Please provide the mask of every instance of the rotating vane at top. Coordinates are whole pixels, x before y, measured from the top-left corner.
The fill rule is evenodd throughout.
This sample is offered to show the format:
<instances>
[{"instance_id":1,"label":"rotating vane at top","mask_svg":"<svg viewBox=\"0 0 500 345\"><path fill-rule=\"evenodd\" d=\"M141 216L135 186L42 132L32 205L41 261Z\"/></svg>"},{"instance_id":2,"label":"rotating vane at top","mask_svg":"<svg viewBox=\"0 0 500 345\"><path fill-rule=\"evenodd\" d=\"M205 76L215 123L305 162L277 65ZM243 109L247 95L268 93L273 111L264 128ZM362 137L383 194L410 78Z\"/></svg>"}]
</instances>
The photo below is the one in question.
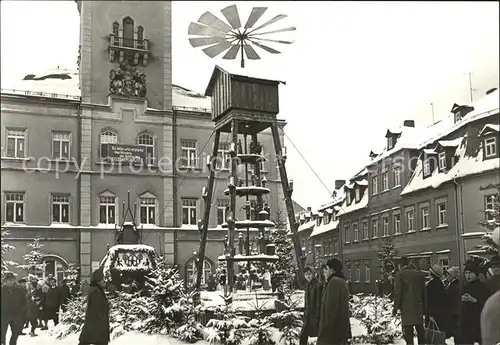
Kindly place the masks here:
<instances>
[{"instance_id":1,"label":"rotating vane at top","mask_svg":"<svg viewBox=\"0 0 500 345\"><path fill-rule=\"evenodd\" d=\"M250 60L259 60L261 57L254 48L257 48L272 54L278 54L282 52L268 45L272 44L291 44L293 41L266 38L270 35L286 32L295 31L296 27L290 27L271 30L267 29L262 31L267 27L287 17L287 15L281 14L274 17L259 25L257 23L267 10L267 7L254 7L251 12L245 24L241 24L239 13L236 5L232 5L220 10L227 21L227 23L208 11L203 14L198 20L198 22L191 22L188 29L188 35L197 37L189 37L189 42L194 48L203 47L203 52L211 58L213 58L225 52L223 59L230 60L234 60L240 53L241 59L241 67L244 68L245 64L245 57Z\"/></svg>"}]
</instances>

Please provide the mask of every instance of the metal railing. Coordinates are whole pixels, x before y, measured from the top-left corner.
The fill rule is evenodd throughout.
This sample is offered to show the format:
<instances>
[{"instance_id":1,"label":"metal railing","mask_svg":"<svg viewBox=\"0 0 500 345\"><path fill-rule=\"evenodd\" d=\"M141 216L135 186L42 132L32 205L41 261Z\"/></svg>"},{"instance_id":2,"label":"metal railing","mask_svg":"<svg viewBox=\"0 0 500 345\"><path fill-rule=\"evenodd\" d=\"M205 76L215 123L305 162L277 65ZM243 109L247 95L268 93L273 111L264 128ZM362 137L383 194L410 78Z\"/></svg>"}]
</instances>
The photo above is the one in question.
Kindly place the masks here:
<instances>
[{"instance_id":1,"label":"metal railing","mask_svg":"<svg viewBox=\"0 0 500 345\"><path fill-rule=\"evenodd\" d=\"M136 39L121 37L114 34L110 34L109 37L109 42L111 46L122 48L126 48L147 51L149 51L149 40L147 39Z\"/></svg>"},{"instance_id":2,"label":"metal railing","mask_svg":"<svg viewBox=\"0 0 500 345\"><path fill-rule=\"evenodd\" d=\"M9 89L2 88L1 90L1 94L13 94L17 95L34 96L50 98L66 99L75 100L80 100L80 96L66 94L62 94L46 92L41 92L25 90Z\"/></svg>"}]
</instances>

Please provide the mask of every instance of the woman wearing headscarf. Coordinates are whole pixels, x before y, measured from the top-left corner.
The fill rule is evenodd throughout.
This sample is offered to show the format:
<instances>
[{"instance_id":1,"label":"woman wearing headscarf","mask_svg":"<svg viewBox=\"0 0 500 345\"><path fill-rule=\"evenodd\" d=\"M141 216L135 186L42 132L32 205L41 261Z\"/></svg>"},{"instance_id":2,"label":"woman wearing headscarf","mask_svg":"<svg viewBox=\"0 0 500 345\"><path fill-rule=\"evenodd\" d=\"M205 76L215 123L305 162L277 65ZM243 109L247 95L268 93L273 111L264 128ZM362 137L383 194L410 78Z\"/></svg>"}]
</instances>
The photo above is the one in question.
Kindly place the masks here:
<instances>
[{"instance_id":1,"label":"woman wearing headscarf","mask_svg":"<svg viewBox=\"0 0 500 345\"><path fill-rule=\"evenodd\" d=\"M431 279L427 282L426 286L427 304L425 309L426 311L426 318L435 322L440 330L445 331L446 327L446 312L447 308L446 293L445 287L442 281L443 269L440 265L434 265L430 268L429 273Z\"/></svg>"},{"instance_id":2,"label":"woman wearing headscarf","mask_svg":"<svg viewBox=\"0 0 500 345\"><path fill-rule=\"evenodd\" d=\"M87 306L84 323L79 339L80 345L103 345L108 344L110 340L109 321L109 304L103 288L104 286L104 277L102 269L99 269L93 272L87 298Z\"/></svg>"},{"instance_id":3,"label":"woman wearing headscarf","mask_svg":"<svg viewBox=\"0 0 500 345\"><path fill-rule=\"evenodd\" d=\"M481 335L480 320L483 307L490 294L487 286L479 280L479 267L474 261L466 261L464 273L466 282L463 288L462 295L462 306L461 315L462 333L459 343L468 344L473 344L477 341L481 345Z\"/></svg>"}]
</instances>

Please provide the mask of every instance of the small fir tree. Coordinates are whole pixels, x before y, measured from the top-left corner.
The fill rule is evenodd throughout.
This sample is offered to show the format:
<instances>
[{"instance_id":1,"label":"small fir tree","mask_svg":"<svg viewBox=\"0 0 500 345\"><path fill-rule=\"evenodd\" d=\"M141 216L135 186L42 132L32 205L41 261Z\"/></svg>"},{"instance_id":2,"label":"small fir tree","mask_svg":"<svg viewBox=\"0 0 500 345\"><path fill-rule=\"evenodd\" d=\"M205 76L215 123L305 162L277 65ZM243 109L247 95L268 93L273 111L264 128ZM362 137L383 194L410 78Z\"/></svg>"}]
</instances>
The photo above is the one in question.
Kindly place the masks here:
<instances>
[{"instance_id":1,"label":"small fir tree","mask_svg":"<svg viewBox=\"0 0 500 345\"><path fill-rule=\"evenodd\" d=\"M287 282L294 279L294 277L290 275L290 269L294 255L294 247L288 232L286 217L285 213L279 208L276 213L276 219L274 220L275 228L271 230L270 237L270 243L275 244L275 255L277 255L279 259L271 265L272 272L275 276L277 286L282 286L287 285Z\"/></svg>"},{"instance_id":2,"label":"small fir tree","mask_svg":"<svg viewBox=\"0 0 500 345\"><path fill-rule=\"evenodd\" d=\"M500 228L500 185L497 189L497 193L491 197L491 200L493 207L485 210L486 219L479 223L487 230L483 236L482 240L482 244L480 245L480 249L484 250L486 255L486 263L488 263L491 259L499 254L499 245L495 243L493 238L495 229Z\"/></svg>"},{"instance_id":3,"label":"small fir tree","mask_svg":"<svg viewBox=\"0 0 500 345\"><path fill-rule=\"evenodd\" d=\"M25 264L18 266L22 269L28 273L30 279L37 279L42 276L45 269L44 260L45 255L42 250L43 245L40 241L40 237L37 235L34 240L30 243L28 245L31 250L26 254L23 257Z\"/></svg>"},{"instance_id":4,"label":"small fir tree","mask_svg":"<svg viewBox=\"0 0 500 345\"><path fill-rule=\"evenodd\" d=\"M15 247L5 242L4 240L9 234L8 230L1 229L1 234L1 279L2 283L3 283L5 275L12 272L12 268L16 267L18 265L14 262L6 259L6 254L15 250Z\"/></svg>"},{"instance_id":5,"label":"small fir tree","mask_svg":"<svg viewBox=\"0 0 500 345\"><path fill-rule=\"evenodd\" d=\"M382 244L377 254L378 260L381 268L383 272L383 278L386 278L390 272L395 269L396 265L396 258L398 254L393 241L392 236L384 239Z\"/></svg>"}]
</instances>

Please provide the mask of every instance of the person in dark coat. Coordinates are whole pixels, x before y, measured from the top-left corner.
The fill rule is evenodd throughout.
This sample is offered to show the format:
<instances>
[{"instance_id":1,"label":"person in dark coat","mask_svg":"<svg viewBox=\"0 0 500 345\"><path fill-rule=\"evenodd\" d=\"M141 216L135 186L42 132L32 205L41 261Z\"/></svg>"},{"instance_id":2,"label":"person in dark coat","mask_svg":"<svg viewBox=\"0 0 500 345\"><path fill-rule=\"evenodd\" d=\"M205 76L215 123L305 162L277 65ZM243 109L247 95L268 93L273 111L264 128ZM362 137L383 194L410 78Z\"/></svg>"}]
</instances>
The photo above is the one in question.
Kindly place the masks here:
<instances>
[{"instance_id":1,"label":"person in dark coat","mask_svg":"<svg viewBox=\"0 0 500 345\"><path fill-rule=\"evenodd\" d=\"M110 340L109 321L109 306L107 298L103 289L104 283L104 275L102 269L98 269L92 273L90 288L88 289L87 306L83 328L82 328L79 339L80 345L87 345L91 344L96 345L103 345L108 344Z\"/></svg>"},{"instance_id":2,"label":"person in dark coat","mask_svg":"<svg viewBox=\"0 0 500 345\"><path fill-rule=\"evenodd\" d=\"M38 318L40 313L41 303L41 295L40 297L41 290L37 290L37 283L32 281L30 291L28 294L27 305L27 314L28 320L31 325L30 336L37 336L35 331L38 326Z\"/></svg>"},{"instance_id":3,"label":"person in dark coat","mask_svg":"<svg viewBox=\"0 0 500 345\"><path fill-rule=\"evenodd\" d=\"M492 345L500 343L500 290L499 290L489 298L486 302L483 308L481 315L481 335L482 341L484 345Z\"/></svg>"},{"instance_id":4,"label":"person in dark coat","mask_svg":"<svg viewBox=\"0 0 500 345\"><path fill-rule=\"evenodd\" d=\"M486 281L486 285L487 285L492 295L497 292L500 288L500 258L499 256L495 256L490 262L489 267L490 265L488 272L489 273Z\"/></svg>"},{"instance_id":5,"label":"person in dark coat","mask_svg":"<svg viewBox=\"0 0 500 345\"><path fill-rule=\"evenodd\" d=\"M446 314L448 310L447 299L445 287L442 281L443 271L442 267L438 265L433 265L429 271L431 279L428 282L426 286L426 318L428 319L425 324L434 321L439 329L440 330L445 332L447 319Z\"/></svg>"},{"instance_id":6,"label":"person in dark coat","mask_svg":"<svg viewBox=\"0 0 500 345\"><path fill-rule=\"evenodd\" d=\"M462 295L462 303L461 318L462 332L459 343L462 344L474 344L475 341L481 344L481 337L480 318L483 307L490 294L488 287L484 283L479 280L479 268L476 262L470 261L466 261L464 272L466 283L463 288Z\"/></svg>"},{"instance_id":7,"label":"person in dark coat","mask_svg":"<svg viewBox=\"0 0 500 345\"><path fill-rule=\"evenodd\" d=\"M71 295L71 293L70 289L67 284L67 280L65 279L64 279L59 287L59 303L61 307L61 309L64 313L66 310L66 305L70 299Z\"/></svg>"},{"instance_id":8,"label":"person in dark coat","mask_svg":"<svg viewBox=\"0 0 500 345\"><path fill-rule=\"evenodd\" d=\"M13 273L10 272L5 274L5 283L1 288L1 344L6 344L6 335L8 327L10 326L11 334L9 345L17 345L17 340L23 328L24 322L26 303L26 295L24 290L20 286L16 285L16 279Z\"/></svg>"},{"instance_id":9,"label":"person in dark coat","mask_svg":"<svg viewBox=\"0 0 500 345\"><path fill-rule=\"evenodd\" d=\"M71 289L71 297L73 298L80 294L81 286L80 281L78 278L74 283Z\"/></svg>"},{"instance_id":10,"label":"person in dark coat","mask_svg":"<svg viewBox=\"0 0 500 345\"><path fill-rule=\"evenodd\" d=\"M314 270L310 267L306 267L304 270L304 276L306 280L306 288L304 298L304 311L303 326L300 335L300 345L308 345L308 337L318 337L318 331L320 315L322 287L316 278Z\"/></svg>"},{"instance_id":11,"label":"person in dark coat","mask_svg":"<svg viewBox=\"0 0 500 345\"><path fill-rule=\"evenodd\" d=\"M45 304L45 313L46 311L45 318L47 325L49 320L53 320L55 326L59 323L58 317L60 305L60 296L59 289L57 288L55 279L51 279L48 283L50 288L47 290Z\"/></svg>"},{"instance_id":12,"label":"person in dark coat","mask_svg":"<svg viewBox=\"0 0 500 345\"><path fill-rule=\"evenodd\" d=\"M26 286L27 282L27 280L23 278L22 278L18 280L17 285L22 289L25 294L25 295L27 299L28 293L28 291ZM28 318L27 311L26 307L24 311L23 324L24 328L28 327L26 325L28 322L29 324ZM25 334L21 328L19 335L25 335ZM26 306L27 308L27 303Z\"/></svg>"},{"instance_id":13,"label":"person in dark coat","mask_svg":"<svg viewBox=\"0 0 500 345\"><path fill-rule=\"evenodd\" d=\"M460 335L460 327L461 303L461 298L462 294L461 291L462 287L459 279L460 275L460 269L455 266L448 269L447 272L448 275L446 288L445 289L446 293L447 313L446 329L445 330L447 338L454 337L454 339L458 339Z\"/></svg>"},{"instance_id":14,"label":"person in dark coat","mask_svg":"<svg viewBox=\"0 0 500 345\"><path fill-rule=\"evenodd\" d=\"M424 273L416 269L415 265L409 261L408 257L403 257L401 260L403 267L395 276L394 297L394 307L393 314L395 315L399 309L401 313L403 336L407 344L414 344L414 327L417 332L418 344L425 344L425 334L423 326L423 316L425 313L425 277Z\"/></svg>"},{"instance_id":15,"label":"person in dark coat","mask_svg":"<svg viewBox=\"0 0 500 345\"><path fill-rule=\"evenodd\" d=\"M319 329L317 341L316 345L329 345L346 344L351 337L351 330L349 312L349 292L345 278L342 272L343 266L341 261L334 258L327 261L324 268L324 273L327 280L325 287L323 288L323 292L321 304Z\"/></svg>"}]
</instances>

